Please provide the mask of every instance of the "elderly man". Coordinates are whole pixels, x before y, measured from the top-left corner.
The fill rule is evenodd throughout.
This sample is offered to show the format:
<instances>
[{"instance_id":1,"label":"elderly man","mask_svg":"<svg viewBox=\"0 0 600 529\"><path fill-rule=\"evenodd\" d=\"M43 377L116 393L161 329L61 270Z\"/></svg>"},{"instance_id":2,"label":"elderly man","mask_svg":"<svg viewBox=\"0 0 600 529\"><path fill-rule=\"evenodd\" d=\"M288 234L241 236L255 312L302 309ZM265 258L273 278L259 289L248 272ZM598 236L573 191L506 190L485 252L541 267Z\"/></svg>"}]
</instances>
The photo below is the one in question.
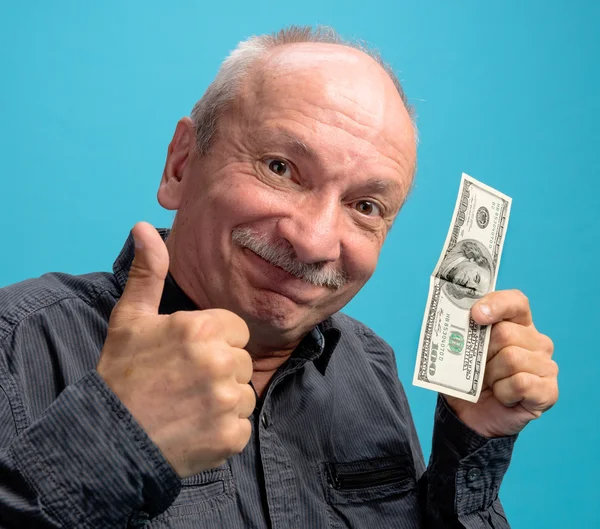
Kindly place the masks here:
<instances>
[{"instance_id":1,"label":"elderly man","mask_svg":"<svg viewBox=\"0 0 600 529\"><path fill-rule=\"evenodd\" d=\"M177 122L157 196L162 207L178 211L170 232L137 223L114 265L114 272L78 276L51 274L2 289L0 296L0 523L2 527L83 528L168 527L176 528L509 527L497 495L518 431L557 401L557 368L552 359L552 341L535 330L526 298L518 291L490 292L471 309L475 321L494 325L483 393L477 404L439 397L431 458L426 469L390 347L364 325L338 312L362 287L374 271L383 242L410 189L416 158L415 133L408 105L396 77L375 57L340 41L332 32L292 27L275 35L251 38L234 50L191 115Z\"/></svg>"}]
</instances>

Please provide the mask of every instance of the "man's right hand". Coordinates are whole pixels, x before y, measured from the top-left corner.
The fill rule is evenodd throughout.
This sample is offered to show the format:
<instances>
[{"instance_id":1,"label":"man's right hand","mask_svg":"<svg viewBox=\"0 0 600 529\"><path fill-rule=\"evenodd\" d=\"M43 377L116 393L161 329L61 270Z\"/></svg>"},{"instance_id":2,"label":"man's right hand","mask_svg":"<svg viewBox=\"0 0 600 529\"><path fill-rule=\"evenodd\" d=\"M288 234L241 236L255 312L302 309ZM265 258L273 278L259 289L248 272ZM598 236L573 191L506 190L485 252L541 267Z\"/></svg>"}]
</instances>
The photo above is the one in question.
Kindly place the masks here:
<instances>
[{"instance_id":1,"label":"man's right hand","mask_svg":"<svg viewBox=\"0 0 600 529\"><path fill-rule=\"evenodd\" d=\"M158 310L169 265L168 251L158 232L149 223L137 223L132 231L136 244L135 256L123 294L111 314L107 336L97 368L98 372L156 444L179 476L183 478L223 464L227 458L243 450L251 436L251 425L248 419L255 407L255 392L249 384L253 372L251 357L244 349L249 339L249 329L242 319L230 311L218 309L175 313L171 315L159 315Z\"/></svg>"}]
</instances>

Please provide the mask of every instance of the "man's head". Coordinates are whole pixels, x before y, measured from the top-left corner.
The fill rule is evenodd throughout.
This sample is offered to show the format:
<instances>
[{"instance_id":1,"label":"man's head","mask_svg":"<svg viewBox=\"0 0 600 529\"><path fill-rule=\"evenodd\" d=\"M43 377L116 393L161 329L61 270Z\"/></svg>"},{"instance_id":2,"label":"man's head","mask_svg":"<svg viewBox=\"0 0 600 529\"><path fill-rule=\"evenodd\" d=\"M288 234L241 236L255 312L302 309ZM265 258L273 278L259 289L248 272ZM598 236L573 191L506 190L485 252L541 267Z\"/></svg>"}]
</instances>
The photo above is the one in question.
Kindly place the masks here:
<instances>
[{"instance_id":1,"label":"man's head","mask_svg":"<svg viewBox=\"0 0 600 529\"><path fill-rule=\"evenodd\" d=\"M374 273L381 246L411 186L416 158L415 132L402 92L381 64L364 52L338 43L334 34L294 28L270 37L257 37L241 44L225 62L217 78L191 113L193 117L180 120L170 147L158 197L164 208L178 210L168 244L173 275L185 290L202 308L220 307L234 311L248 322L253 342L263 348L283 348L295 343L313 326L344 306Z\"/></svg>"}]
</instances>

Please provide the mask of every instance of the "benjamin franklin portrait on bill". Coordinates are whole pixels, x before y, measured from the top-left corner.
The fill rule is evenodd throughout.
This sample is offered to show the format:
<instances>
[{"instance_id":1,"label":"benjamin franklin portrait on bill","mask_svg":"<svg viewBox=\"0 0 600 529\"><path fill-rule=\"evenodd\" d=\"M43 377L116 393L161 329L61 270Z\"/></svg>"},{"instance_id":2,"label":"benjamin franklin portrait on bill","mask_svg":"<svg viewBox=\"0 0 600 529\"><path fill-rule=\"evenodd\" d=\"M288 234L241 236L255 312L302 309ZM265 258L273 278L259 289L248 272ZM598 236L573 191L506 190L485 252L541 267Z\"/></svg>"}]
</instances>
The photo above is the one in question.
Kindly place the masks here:
<instances>
[{"instance_id":1,"label":"benjamin franklin portrait on bill","mask_svg":"<svg viewBox=\"0 0 600 529\"><path fill-rule=\"evenodd\" d=\"M448 282L444 287L444 291L455 304L462 308L470 308L475 301L490 291L493 274L491 254L478 240L466 239L457 243L446 255L440 266L438 277Z\"/></svg>"}]
</instances>

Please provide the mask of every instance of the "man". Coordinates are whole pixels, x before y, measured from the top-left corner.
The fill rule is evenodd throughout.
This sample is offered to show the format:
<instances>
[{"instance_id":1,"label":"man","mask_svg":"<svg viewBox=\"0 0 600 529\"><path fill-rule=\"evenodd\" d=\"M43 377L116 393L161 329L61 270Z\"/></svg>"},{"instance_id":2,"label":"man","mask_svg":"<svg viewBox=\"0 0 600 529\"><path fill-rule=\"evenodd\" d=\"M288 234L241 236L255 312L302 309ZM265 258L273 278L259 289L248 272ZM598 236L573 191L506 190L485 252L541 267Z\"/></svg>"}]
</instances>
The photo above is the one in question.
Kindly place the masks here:
<instances>
[{"instance_id":1,"label":"man","mask_svg":"<svg viewBox=\"0 0 600 529\"><path fill-rule=\"evenodd\" d=\"M556 364L551 360L552 342L534 329L526 297L515 291L490 293L473 306L473 319L493 326L484 390L478 404L439 397L432 453L427 471L390 347L365 326L338 312L359 290L373 273L383 241L411 186L416 158L415 132L401 88L380 63L362 51L342 44L332 32L292 27L276 35L249 39L233 52L189 118L178 121L157 196L162 207L178 211L171 232L138 222L114 266L114 274L48 275L3 289L0 296L0 447L0 520L4 527L320 528L325 527L508 527L497 495L518 431L557 401Z\"/></svg>"}]
</instances>

